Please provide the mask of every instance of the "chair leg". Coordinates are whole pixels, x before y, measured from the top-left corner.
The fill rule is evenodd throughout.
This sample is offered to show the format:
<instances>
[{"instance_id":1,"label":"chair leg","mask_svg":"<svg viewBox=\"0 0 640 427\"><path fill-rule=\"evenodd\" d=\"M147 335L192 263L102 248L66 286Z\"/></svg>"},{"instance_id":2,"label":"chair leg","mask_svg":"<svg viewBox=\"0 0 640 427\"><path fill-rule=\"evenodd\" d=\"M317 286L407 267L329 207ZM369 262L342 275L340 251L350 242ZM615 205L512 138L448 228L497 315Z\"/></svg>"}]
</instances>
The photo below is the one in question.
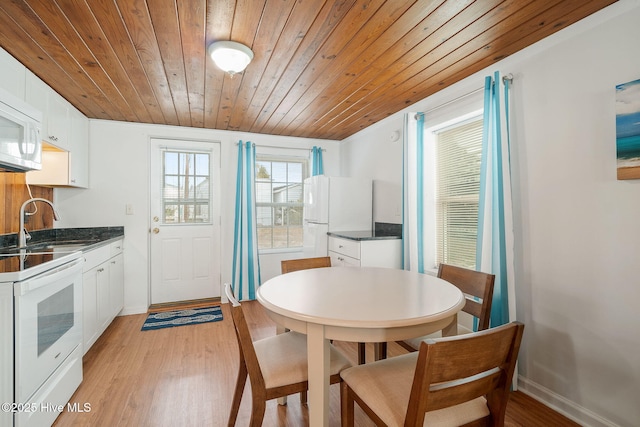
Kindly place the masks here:
<instances>
[{"instance_id":1,"label":"chair leg","mask_svg":"<svg viewBox=\"0 0 640 427\"><path fill-rule=\"evenodd\" d=\"M361 365L366 363L366 353L365 348L366 350L365 343L358 343L358 364Z\"/></svg>"},{"instance_id":2,"label":"chair leg","mask_svg":"<svg viewBox=\"0 0 640 427\"><path fill-rule=\"evenodd\" d=\"M266 408L266 401L263 399L257 398L254 394L252 404L252 411L250 421L250 427L262 427L265 412Z\"/></svg>"},{"instance_id":3,"label":"chair leg","mask_svg":"<svg viewBox=\"0 0 640 427\"><path fill-rule=\"evenodd\" d=\"M341 427L354 427L354 401L353 397L349 391L349 387L345 382L341 382Z\"/></svg>"},{"instance_id":4,"label":"chair leg","mask_svg":"<svg viewBox=\"0 0 640 427\"><path fill-rule=\"evenodd\" d=\"M228 427L233 427L235 426L238 413L247 377L247 369L245 364L241 361L238 374L232 403L230 413L228 424Z\"/></svg>"},{"instance_id":5,"label":"chair leg","mask_svg":"<svg viewBox=\"0 0 640 427\"><path fill-rule=\"evenodd\" d=\"M382 343L378 343L374 344L375 353L375 357L374 360L379 361L377 360L382 360L387 358L387 344L388 343L384 342Z\"/></svg>"},{"instance_id":6,"label":"chair leg","mask_svg":"<svg viewBox=\"0 0 640 427\"><path fill-rule=\"evenodd\" d=\"M301 392L300 393L300 398L301 404L307 404L307 399L308 399L307 395L307 391L303 391Z\"/></svg>"}]
</instances>

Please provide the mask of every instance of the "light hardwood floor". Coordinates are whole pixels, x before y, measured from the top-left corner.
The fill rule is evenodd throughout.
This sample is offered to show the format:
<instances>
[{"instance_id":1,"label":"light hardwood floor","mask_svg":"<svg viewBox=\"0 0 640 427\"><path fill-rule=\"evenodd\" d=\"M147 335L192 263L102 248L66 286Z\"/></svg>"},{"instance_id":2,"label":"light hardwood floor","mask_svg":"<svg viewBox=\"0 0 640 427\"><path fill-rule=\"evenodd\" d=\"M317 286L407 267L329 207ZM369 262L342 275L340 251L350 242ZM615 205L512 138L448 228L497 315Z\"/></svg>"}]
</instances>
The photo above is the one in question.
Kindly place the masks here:
<instances>
[{"instance_id":1,"label":"light hardwood floor","mask_svg":"<svg viewBox=\"0 0 640 427\"><path fill-rule=\"evenodd\" d=\"M70 401L80 407L91 406L87 412L63 412L53 426L147 426L151 427L208 426L226 426L238 365L238 350L227 304L222 304L224 321L144 332L140 330L147 315L119 316L84 357L84 380ZM507 411L507 426L579 426L520 392L515 392L510 401ZM279 406L274 400L268 403L263 426L286 426L297 427L308 425L308 411L297 395L289 397L287 406ZM275 334L275 325L257 302L243 303L254 340ZM339 386L334 384L331 388L330 426L340 426ZM250 413L250 386L247 382L236 426L248 426ZM337 342L337 346L355 363L357 355L356 344ZM356 407L356 427L373 426L372 422ZM395 344L389 344L389 356L400 354L406 351ZM372 348L367 348L367 356L372 354Z\"/></svg>"}]
</instances>

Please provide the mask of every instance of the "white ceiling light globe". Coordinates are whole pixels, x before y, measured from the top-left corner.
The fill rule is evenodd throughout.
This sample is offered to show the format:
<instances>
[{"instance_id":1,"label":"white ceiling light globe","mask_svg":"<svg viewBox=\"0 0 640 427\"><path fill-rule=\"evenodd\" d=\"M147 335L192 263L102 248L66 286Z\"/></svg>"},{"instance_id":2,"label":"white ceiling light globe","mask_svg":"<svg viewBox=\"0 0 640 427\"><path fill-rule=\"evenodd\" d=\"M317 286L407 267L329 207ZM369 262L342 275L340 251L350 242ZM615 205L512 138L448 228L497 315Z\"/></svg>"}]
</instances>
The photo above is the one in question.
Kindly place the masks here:
<instances>
[{"instance_id":1,"label":"white ceiling light globe","mask_svg":"<svg viewBox=\"0 0 640 427\"><path fill-rule=\"evenodd\" d=\"M253 58L254 55L250 48L240 43L231 41L218 41L209 45L208 52L215 64L222 70L233 76L234 74L242 72L246 68Z\"/></svg>"}]
</instances>

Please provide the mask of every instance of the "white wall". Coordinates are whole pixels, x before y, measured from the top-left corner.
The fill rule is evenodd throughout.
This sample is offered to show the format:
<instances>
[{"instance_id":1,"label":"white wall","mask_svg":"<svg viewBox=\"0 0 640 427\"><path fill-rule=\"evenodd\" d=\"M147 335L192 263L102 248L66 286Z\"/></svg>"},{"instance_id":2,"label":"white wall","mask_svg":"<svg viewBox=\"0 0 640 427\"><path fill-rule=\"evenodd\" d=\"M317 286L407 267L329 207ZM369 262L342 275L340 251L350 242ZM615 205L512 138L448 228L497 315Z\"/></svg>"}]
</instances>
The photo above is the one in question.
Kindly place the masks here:
<instances>
[{"instance_id":1,"label":"white wall","mask_svg":"<svg viewBox=\"0 0 640 427\"><path fill-rule=\"evenodd\" d=\"M235 191L235 176L237 161L237 140L250 141L258 146L267 145L294 148L310 148L315 145L323 146L325 171L329 174L338 174L340 167L338 142L333 141L284 137L256 134L97 120L90 120L90 189L55 189L54 198L62 219L55 224L56 228L73 227L116 226L124 225L125 229L125 305L123 314L146 312L149 302L149 194L149 141L151 137L161 137L221 142L221 248L222 282L231 282L232 249ZM261 255L262 280L280 272L280 259L293 254ZM133 215L125 215L125 207L128 203L133 206Z\"/></svg>"},{"instance_id":2,"label":"white wall","mask_svg":"<svg viewBox=\"0 0 640 427\"><path fill-rule=\"evenodd\" d=\"M349 159L348 163L343 160L340 175L368 178L373 180L373 203L374 207L373 222L402 223L402 180L402 157L403 153L402 138L402 129L403 121L402 116L397 115L382 122L376 124L358 133L356 137L349 138L341 147L340 154L343 159Z\"/></svg>"},{"instance_id":3,"label":"white wall","mask_svg":"<svg viewBox=\"0 0 640 427\"><path fill-rule=\"evenodd\" d=\"M616 181L615 116L615 85L640 78L640 1L621 1L590 17L411 107L407 111L426 111L483 86L483 77L497 70L514 75L512 102L514 106L512 156L516 249L517 318L526 325L520 356L520 389L545 401L585 425L637 426L640 421L640 316L637 306L640 296L640 181ZM391 131L402 127L402 114L398 114L344 141L342 172L389 181L390 188L401 184L401 148L387 140ZM386 195L397 202L402 194Z\"/></svg>"}]
</instances>

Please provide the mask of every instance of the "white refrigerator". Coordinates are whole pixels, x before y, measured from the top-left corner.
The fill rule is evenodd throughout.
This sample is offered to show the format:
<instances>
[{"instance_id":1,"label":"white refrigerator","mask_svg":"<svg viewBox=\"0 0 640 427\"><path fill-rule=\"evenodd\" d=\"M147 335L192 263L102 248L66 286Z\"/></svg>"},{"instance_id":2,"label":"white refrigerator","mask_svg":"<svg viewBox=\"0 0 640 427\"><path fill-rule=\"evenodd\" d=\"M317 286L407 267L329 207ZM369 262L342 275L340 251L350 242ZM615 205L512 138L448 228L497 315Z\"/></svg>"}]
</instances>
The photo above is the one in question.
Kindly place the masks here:
<instances>
[{"instance_id":1,"label":"white refrigerator","mask_svg":"<svg viewBox=\"0 0 640 427\"><path fill-rule=\"evenodd\" d=\"M305 179L304 184L303 247L304 251L304 257L328 256L328 241L327 232L348 231L363 231L372 229L372 195L373 189L371 180L347 177L334 177L319 175Z\"/></svg>"}]
</instances>

